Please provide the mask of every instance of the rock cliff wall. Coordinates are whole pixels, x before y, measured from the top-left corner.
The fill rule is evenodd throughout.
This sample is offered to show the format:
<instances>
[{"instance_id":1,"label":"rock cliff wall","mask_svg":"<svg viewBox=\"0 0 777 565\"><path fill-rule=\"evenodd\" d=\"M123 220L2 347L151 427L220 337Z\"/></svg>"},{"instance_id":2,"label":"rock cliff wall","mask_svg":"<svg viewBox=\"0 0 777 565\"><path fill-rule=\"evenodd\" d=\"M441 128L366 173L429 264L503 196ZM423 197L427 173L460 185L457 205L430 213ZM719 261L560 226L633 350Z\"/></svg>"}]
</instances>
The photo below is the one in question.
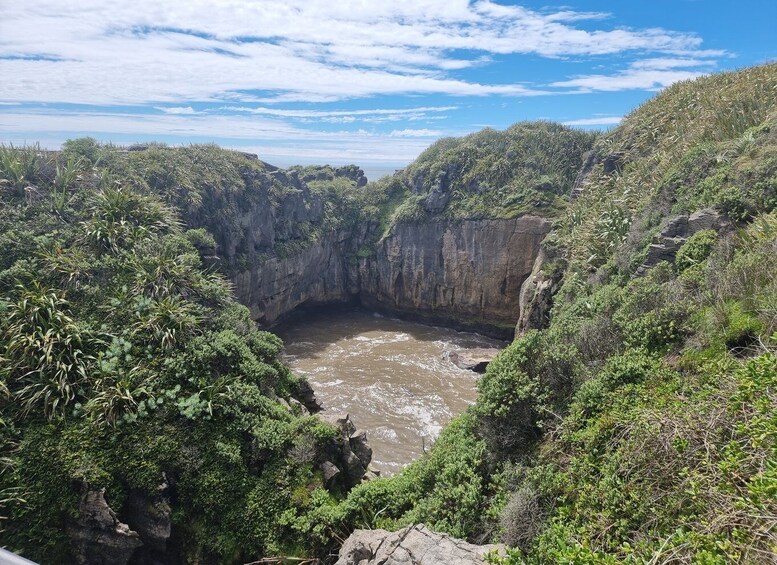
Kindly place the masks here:
<instances>
[{"instance_id":1,"label":"rock cliff wall","mask_svg":"<svg viewBox=\"0 0 777 565\"><path fill-rule=\"evenodd\" d=\"M531 273L543 239L551 227L547 220L532 215L511 219L473 220L455 222L437 221L415 224L397 224L390 234L375 244L375 253L368 257L357 258L356 250L364 246L370 233L364 226L350 232L332 232L300 251L287 257L263 256L248 268L233 275L237 298L250 308L253 317L263 326L271 326L299 307L358 301L368 307L473 328L499 336L510 336L519 317L519 299L521 286Z\"/></svg>"},{"instance_id":2,"label":"rock cliff wall","mask_svg":"<svg viewBox=\"0 0 777 565\"><path fill-rule=\"evenodd\" d=\"M359 263L360 301L367 306L452 321L459 324L497 333L503 328L508 335L519 317L519 298L521 286L531 272L543 239L550 229L550 222L534 215L511 219L471 220L452 223L441 221L417 224L398 224L390 234L379 242L376 255Z\"/></svg>"},{"instance_id":3,"label":"rock cliff wall","mask_svg":"<svg viewBox=\"0 0 777 565\"><path fill-rule=\"evenodd\" d=\"M358 286L348 272L346 254L350 237L334 231L291 257L268 257L251 266L248 270L237 273L233 278L237 299L251 309L252 317L265 326L270 326L299 306L337 303L353 300L358 294Z\"/></svg>"}]
</instances>

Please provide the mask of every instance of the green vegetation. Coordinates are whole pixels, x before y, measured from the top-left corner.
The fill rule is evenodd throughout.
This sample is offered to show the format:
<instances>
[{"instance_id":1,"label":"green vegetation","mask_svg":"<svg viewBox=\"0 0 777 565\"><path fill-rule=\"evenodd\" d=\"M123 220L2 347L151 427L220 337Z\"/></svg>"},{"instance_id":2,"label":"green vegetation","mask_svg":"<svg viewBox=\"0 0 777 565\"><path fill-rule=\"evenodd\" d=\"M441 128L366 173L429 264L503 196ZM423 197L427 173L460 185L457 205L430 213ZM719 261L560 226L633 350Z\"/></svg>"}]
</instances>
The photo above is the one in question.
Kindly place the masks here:
<instances>
[{"instance_id":1,"label":"green vegetation","mask_svg":"<svg viewBox=\"0 0 777 565\"><path fill-rule=\"evenodd\" d=\"M521 122L503 131L488 129L460 138L447 138L438 141L423 153L403 174L412 191L425 196L434 191L450 193L450 199L442 214L450 218L510 218L529 213L552 216L563 210L574 180L583 162L584 153L592 147L596 134L573 129L552 122Z\"/></svg>"},{"instance_id":2,"label":"green vegetation","mask_svg":"<svg viewBox=\"0 0 777 565\"><path fill-rule=\"evenodd\" d=\"M105 489L111 506L121 511L134 491L152 495L163 480L174 485L175 550L188 562L237 562L261 555L325 555L356 526L394 528L417 522L474 541L503 540L513 547L502 565L525 563L771 562L777 550L777 162L777 64L677 84L633 112L619 128L601 137L550 124L526 124L436 143L403 173L360 188L352 169L298 168L292 173L212 146L126 151L85 140L70 141L58 156L32 148L0 147L0 478L2 544L45 562L67 561L68 545L62 525L76 518L81 485ZM559 220L547 244L564 279L555 298L549 327L522 335L499 355L481 379L478 403L448 426L428 453L397 476L360 485L349 492L323 489L318 454L333 442L334 430L283 405L299 385L279 360L278 338L255 329L246 309L234 303L222 276L202 267L200 258L218 242L231 241L226 272L265 254L294 254L330 230L360 226L376 240L398 222L513 216L535 210ZM712 206L729 221L726 230L699 230L678 249L673 265L664 261L635 276L657 231L668 217ZM271 227L260 239L249 239L240 218L246 210ZM565 198L592 145L591 167L575 200ZM356 259L373 255L367 243L352 252Z\"/></svg>"},{"instance_id":3,"label":"green vegetation","mask_svg":"<svg viewBox=\"0 0 777 565\"><path fill-rule=\"evenodd\" d=\"M561 218L560 228L547 242L563 260L564 280L555 300L549 328L524 334L501 353L480 381L478 403L446 429L431 451L399 476L358 487L326 517L343 532L354 526L398 527L409 522L424 522L436 529L477 541L506 541L512 548L507 558L492 558L498 563L653 563L671 561L702 563L771 562L777 549L777 420L777 220L775 216L777 177L775 122L777 115L777 64L677 84L634 112L621 126L596 143L599 155L582 192ZM632 276L657 228L668 215L691 212L714 206L732 222L729 231L700 230L679 249L674 266L663 261L638 279ZM451 146L442 141L433 151L441 153Z\"/></svg>"},{"instance_id":4,"label":"green vegetation","mask_svg":"<svg viewBox=\"0 0 777 565\"><path fill-rule=\"evenodd\" d=\"M233 170L229 153L209 147L174 151L160 146L135 154L81 140L67 143L64 154L48 154L36 148L0 147L3 160L0 206L0 467L0 544L42 563L71 562L65 525L77 518L81 489L106 489L107 502L121 516L131 492L152 498L164 482L175 491L172 522L176 532L175 548L186 561L242 562L267 554L311 554L308 515L324 492L318 460L335 439L335 430L282 404L299 386L279 357L282 342L274 335L257 330L246 308L234 302L224 276L202 268L198 247L213 247L213 237L203 230L186 230L178 214L201 215L207 202L253 197L235 189L247 190L241 176L229 176L230 171L261 171L261 163ZM210 190L202 190L202 182L211 182Z\"/></svg>"}]
</instances>

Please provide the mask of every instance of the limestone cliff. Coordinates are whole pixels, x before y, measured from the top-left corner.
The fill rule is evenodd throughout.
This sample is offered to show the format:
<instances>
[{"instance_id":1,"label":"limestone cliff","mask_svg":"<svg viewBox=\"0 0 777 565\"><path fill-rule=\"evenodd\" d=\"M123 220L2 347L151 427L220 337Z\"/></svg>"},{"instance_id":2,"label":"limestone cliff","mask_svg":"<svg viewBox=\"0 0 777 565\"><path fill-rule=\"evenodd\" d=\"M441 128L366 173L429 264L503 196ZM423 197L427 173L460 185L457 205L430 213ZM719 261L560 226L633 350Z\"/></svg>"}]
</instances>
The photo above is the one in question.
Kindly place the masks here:
<instances>
[{"instance_id":1,"label":"limestone cliff","mask_svg":"<svg viewBox=\"0 0 777 565\"><path fill-rule=\"evenodd\" d=\"M376 256L360 263L360 300L367 306L455 321L461 324L492 331L506 328L509 333L519 316L519 297L521 285L531 272L542 240L550 229L550 221L534 216L525 216L512 219L468 220L453 222L438 221L416 224L398 224L389 235L379 242Z\"/></svg>"},{"instance_id":2,"label":"limestone cliff","mask_svg":"<svg viewBox=\"0 0 777 565\"><path fill-rule=\"evenodd\" d=\"M249 307L254 318L263 325L270 326L298 307L357 301L368 307L476 328L491 334L509 335L519 317L519 298L521 286L532 271L542 240L550 229L549 221L535 216L525 216L513 219L474 220L396 225L388 236L378 241L375 255L358 259L354 251L364 242L365 230L334 231L289 257L270 256L261 258L247 269L234 274L233 279L238 299Z\"/></svg>"},{"instance_id":3,"label":"limestone cliff","mask_svg":"<svg viewBox=\"0 0 777 565\"><path fill-rule=\"evenodd\" d=\"M301 305L316 305L348 301L359 292L350 279L346 267L345 250L349 242L348 234L332 232L291 257L270 257L261 259L244 271L236 273L233 277L238 300L250 308L253 318L263 325L271 325Z\"/></svg>"}]
</instances>

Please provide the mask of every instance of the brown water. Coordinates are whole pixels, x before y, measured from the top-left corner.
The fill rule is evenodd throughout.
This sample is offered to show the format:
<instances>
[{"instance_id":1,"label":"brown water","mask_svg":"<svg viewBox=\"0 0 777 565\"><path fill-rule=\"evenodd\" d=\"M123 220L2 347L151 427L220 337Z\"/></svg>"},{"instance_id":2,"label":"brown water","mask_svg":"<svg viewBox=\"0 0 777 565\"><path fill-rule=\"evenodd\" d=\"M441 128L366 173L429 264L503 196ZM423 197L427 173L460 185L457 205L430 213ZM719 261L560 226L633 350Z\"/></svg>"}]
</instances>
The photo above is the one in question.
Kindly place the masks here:
<instances>
[{"instance_id":1,"label":"brown water","mask_svg":"<svg viewBox=\"0 0 777 565\"><path fill-rule=\"evenodd\" d=\"M392 474L419 457L438 435L445 424L475 401L478 374L458 368L444 356L445 351L487 347L503 347L505 343L476 334L392 319L368 311L353 309L312 315L278 331L286 344L286 360L295 372L308 378L325 410L347 412L358 428L366 430L373 452L373 466L384 474Z\"/></svg>"}]
</instances>

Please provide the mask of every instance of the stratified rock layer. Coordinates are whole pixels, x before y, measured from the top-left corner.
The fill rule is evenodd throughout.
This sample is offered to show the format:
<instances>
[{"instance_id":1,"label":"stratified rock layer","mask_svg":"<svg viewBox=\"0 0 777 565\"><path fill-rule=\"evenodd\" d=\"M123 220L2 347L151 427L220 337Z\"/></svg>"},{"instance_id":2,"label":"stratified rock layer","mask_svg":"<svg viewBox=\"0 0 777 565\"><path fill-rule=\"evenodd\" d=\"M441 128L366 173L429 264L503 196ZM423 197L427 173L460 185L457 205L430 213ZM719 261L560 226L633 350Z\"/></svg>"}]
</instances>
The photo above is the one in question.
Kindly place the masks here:
<instances>
[{"instance_id":1,"label":"stratified rock layer","mask_svg":"<svg viewBox=\"0 0 777 565\"><path fill-rule=\"evenodd\" d=\"M369 237L366 228L350 232L332 232L289 257L268 256L233 276L238 299L249 307L254 318L265 326L270 326L298 307L350 302L359 302L368 307L448 322L506 336L510 335L519 317L519 297L522 284L531 273L543 239L550 229L550 222L534 215L510 219L470 220L454 222L438 221L415 224L405 223L394 226L389 234L377 243L374 255L358 258L355 253Z\"/></svg>"},{"instance_id":2,"label":"stratified rock layer","mask_svg":"<svg viewBox=\"0 0 777 565\"><path fill-rule=\"evenodd\" d=\"M336 565L471 565L487 563L484 558L487 553L504 551L502 545L474 545L447 535L433 532L423 525L412 525L393 533L385 530L356 530L345 542L341 549Z\"/></svg>"},{"instance_id":3,"label":"stratified rock layer","mask_svg":"<svg viewBox=\"0 0 777 565\"><path fill-rule=\"evenodd\" d=\"M360 266L360 297L363 304L416 315L421 314L461 321L473 326L511 329L519 316L519 297L521 285L531 272L542 241L550 228L550 222L540 217L525 216L512 219L472 220L453 223L435 222L416 224L399 224L378 245L377 255Z\"/></svg>"}]
</instances>

